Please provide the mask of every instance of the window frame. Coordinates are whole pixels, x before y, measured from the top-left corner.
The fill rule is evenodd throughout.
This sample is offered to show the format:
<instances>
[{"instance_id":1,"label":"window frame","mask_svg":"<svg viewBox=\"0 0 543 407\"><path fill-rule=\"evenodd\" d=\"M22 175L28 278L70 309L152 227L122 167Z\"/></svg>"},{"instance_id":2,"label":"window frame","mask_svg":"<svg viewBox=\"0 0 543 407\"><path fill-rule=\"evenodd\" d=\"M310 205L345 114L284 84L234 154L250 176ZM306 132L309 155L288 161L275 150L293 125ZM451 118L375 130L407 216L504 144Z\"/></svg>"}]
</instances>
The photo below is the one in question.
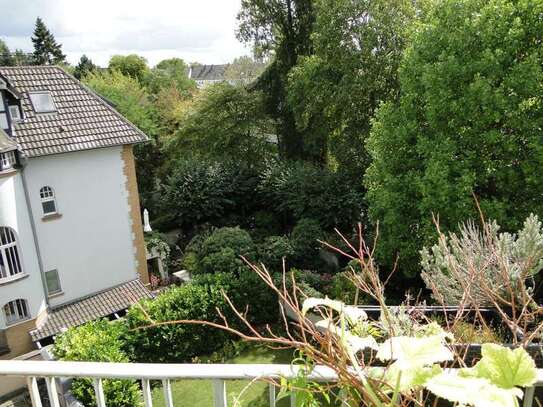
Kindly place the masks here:
<instances>
[{"instance_id":1,"label":"window frame","mask_svg":"<svg viewBox=\"0 0 543 407\"><path fill-rule=\"evenodd\" d=\"M30 312L28 302L26 299L20 298L19 298L6 302L2 308L6 325L13 325L26 320L30 319Z\"/></svg>"},{"instance_id":2,"label":"window frame","mask_svg":"<svg viewBox=\"0 0 543 407\"><path fill-rule=\"evenodd\" d=\"M2 259L3 269L0 269L0 283L18 278L25 275L21 252L19 246L16 232L12 228L5 226L0 226L0 258Z\"/></svg>"},{"instance_id":3,"label":"window frame","mask_svg":"<svg viewBox=\"0 0 543 407\"><path fill-rule=\"evenodd\" d=\"M28 97L29 95L30 102L35 113L40 114L54 113L57 112L56 104L55 104L52 93L51 92L47 90L42 90L44 91L36 91L28 92ZM48 95L50 99L52 108L49 110L38 110L36 105L32 97L34 95L44 95L42 94Z\"/></svg>"},{"instance_id":4,"label":"window frame","mask_svg":"<svg viewBox=\"0 0 543 407\"><path fill-rule=\"evenodd\" d=\"M10 117L12 122L20 121L22 120L21 111L21 110L18 105L8 105L8 109ZM15 116L12 111L16 111L17 112Z\"/></svg>"},{"instance_id":5,"label":"window frame","mask_svg":"<svg viewBox=\"0 0 543 407\"><path fill-rule=\"evenodd\" d=\"M53 187L46 185L41 187L39 192L40 196L40 200L42 208L43 216L49 216L53 215L58 214L58 210L55 193ZM53 202L54 207L54 211L46 212L44 204Z\"/></svg>"},{"instance_id":6,"label":"window frame","mask_svg":"<svg viewBox=\"0 0 543 407\"><path fill-rule=\"evenodd\" d=\"M48 297L53 297L63 293L62 286L60 281L60 277L58 271L58 269L53 269L45 271L45 279ZM50 291L49 283L47 277L48 273L52 273L56 274L56 281L58 285L58 290L54 291Z\"/></svg>"},{"instance_id":7,"label":"window frame","mask_svg":"<svg viewBox=\"0 0 543 407\"><path fill-rule=\"evenodd\" d=\"M17 163L17 159L15 150L9 150L11 151L0 152L0 172L9 170L10 169L14 168Z\"/></svg>"}]
</instances>

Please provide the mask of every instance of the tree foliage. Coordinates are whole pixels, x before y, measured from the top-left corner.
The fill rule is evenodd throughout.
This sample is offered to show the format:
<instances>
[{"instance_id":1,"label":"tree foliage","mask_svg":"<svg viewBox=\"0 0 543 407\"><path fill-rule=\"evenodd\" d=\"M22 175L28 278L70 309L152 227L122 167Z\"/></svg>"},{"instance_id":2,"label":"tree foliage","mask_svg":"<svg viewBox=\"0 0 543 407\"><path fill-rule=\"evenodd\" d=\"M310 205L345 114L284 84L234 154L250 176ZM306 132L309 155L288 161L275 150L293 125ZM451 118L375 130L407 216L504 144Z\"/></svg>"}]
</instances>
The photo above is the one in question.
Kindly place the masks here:
<instances>
[{"instance_id":1,"label":"tree foliage","mask_svg":"<svg viewBox=\"0 0 543 407\"><path fill-rule=\"evenodd\" d=\"M246 88L240 85L231 85L225 82L209 86L198 95L185 114L172 146L179 154L187 150L200 157L227 160L234 157L250 166L257 165L271 156L274 146L268 139L273 127L265 113L263 103L263 96L259 91L248 92Z\"/></svg>"},{"instance_id":2,"label":"tree foliage","mask_svg":"<svg viewBox=\"0 0 543 407\"><path fill-rule=\"evenodd\" d=\"M543 22L539 17L543 9L542 1L476 0L457 1L443 0L430 13L426 22L416 33L402 63L400 74L401 95L398 103L387 103L379 109L368 144L373 162L366 175L371 220L380 222L380 260L391 262L399 252L401 269L411 275L417 270L419 249L433 240L436 234L431 215L439 216L440 227L445 231L455 229L460 221L477 216L472 194L478 196L484 215L495 220L507 230L518 228L531 211L542 213L543 179L536 175L543 162L543 153L540 131L543 122L542 51L539 45Z\"/></svg>"},{"instance_id":3,"label":"tree foliage","mask_svg":"<svg viewBox=\"0 0 543 407\"><path fill-rule=\"evenodd\" d=\"M2 40L0 38L0 66L9 66L13 65L13 59L11 55L10 50L6 43Z\"/></svg>"},{"instance_id":4,"label":"tree foliage","mask_svg":"<svg viewBox=\"0 0 543 407\"><path fill-rule=\"evenodd\" d=\"M147 60L143 57L135 54L125 55L115 55L111 57L108 67L110 71L118 71L125 75L137 80L141 83L143 83L149 71L149 68L147 64Z\"/></svg>"},{"instance_id":5,"label":"tree foliage","mask_svg":"<svg viewBox=\"0 0 543 407\"><path fill-rule=\"evenodd\" d=\"M45 25L42 19L39 16L36 21L33 35L31 39L34 46L34 55L35 64L42 65L61 64L65 62L65 56L62 51L62 45L57 43L54 36Z\"/></svg>"},{"instance_id":6,"label":"tree foliage","mask_svg":"<svg viewBox=\"0 0 543 407\"><path fill-rule=\"evenodd\" d=\"M85 78L89 74L96 71L98 68L86 55L82 55L78 64L75 66L73 74L77 79L81 80Z\"/></svg>"},{"instance_id":7,"label":"tree foliage","mask_svg":"<svg viewBox=\"0 0 543 407\"><path fill-rule=\"evenodd\" d=\"M257 55L273 55L274 59L256 83L255 87L262 90L266 97L267 112L277 121L277 130L281 155L288 159L301 159L323 161L323 152L321 147L311 150L305 149L303 135L297 130L292 110L286 100L287 96L288 74L297 62L299 56L310 55L312 49L310 36L314 19L313 0L243 0L241 10L238 16L240 23L238 37L241 41L253 44Z\"/></svg>"},{"instance_id":8,"label":"tree foliage","mask_svg":"<svg viewBox=\"0 0 543 407\"><path fill-rule=\"evenodd\" d=\"M363 145L369 133L371 119L380 103L395 98L398 92L398 68L415 15L415 8L411 0L319 0L315 2L315 20L312 37L314 51L312 55L301 58L289 77L288 99L294 113L298 129L306 134L306 143L329 145L330 152L335 160L353 172L364 172L370 161Z\"/></svg>"},{"instance_id":9,"label":"tree foliage","mask_svg":"<svg viewBox=\"0 0 543 407\"><path fill-rule=\"evenodd\" d=\"M261 75L267 64L255 60L249 56L242 56L237 58L236 58L229 64L225 70L224 77L229 81L240 84L247 84L251 82Z\"/></svg>"}]
</instances>

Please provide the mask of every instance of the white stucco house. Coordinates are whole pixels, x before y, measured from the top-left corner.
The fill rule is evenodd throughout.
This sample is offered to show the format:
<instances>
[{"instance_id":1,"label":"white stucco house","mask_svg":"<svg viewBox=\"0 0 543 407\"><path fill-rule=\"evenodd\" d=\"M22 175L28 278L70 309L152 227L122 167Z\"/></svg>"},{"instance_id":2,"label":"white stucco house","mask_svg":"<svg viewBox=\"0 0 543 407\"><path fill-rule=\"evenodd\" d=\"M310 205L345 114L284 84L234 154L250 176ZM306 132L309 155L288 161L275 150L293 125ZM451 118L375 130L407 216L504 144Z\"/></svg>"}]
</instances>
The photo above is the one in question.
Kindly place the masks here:
<instances>
[{"instance_id":1,"label":"white stucco house","mask_svg":"<svg viewBox=\"0 0 543 407\"><path fill-rule=\"evenodd\" d=\"M116 315L141 298L149 296L146 286L149 282L132 147L137 143L146 141L146 136L117 112L106 102L60 68L52 66L30 66L26 67L0 67L0 359L19 357L52 342L53 337L64 329L95 318Z\"/></svg>"}]
</instances>

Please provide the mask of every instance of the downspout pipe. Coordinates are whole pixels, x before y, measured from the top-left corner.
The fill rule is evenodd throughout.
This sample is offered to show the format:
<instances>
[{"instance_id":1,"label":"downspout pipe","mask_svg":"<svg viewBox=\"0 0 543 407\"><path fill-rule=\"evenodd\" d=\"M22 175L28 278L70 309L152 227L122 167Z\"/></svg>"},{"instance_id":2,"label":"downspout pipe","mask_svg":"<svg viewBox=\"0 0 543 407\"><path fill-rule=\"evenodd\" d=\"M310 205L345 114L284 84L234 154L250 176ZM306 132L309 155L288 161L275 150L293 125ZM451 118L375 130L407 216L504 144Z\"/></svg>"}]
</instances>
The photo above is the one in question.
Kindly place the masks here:
<instances>
[{"instance_id":1,"label":"downspout pipe","mask_svg":"<svg viewBox=\"0 0 543 407\"><path fill-rule=\"evenodd\" d=\"M33 214L28 187L25 176L25 172L24 170L27 164L28 159L24 159L24 162L21 162L21 166L20 171L24 193L27 207L30 218L30 222L35 248L37 255L38 265L40 270L40 274L46 307L49 308L50 305L48 295L47 287L45 277L45 273L37 232L34 215Z\"/></svg>"}]
</instances>

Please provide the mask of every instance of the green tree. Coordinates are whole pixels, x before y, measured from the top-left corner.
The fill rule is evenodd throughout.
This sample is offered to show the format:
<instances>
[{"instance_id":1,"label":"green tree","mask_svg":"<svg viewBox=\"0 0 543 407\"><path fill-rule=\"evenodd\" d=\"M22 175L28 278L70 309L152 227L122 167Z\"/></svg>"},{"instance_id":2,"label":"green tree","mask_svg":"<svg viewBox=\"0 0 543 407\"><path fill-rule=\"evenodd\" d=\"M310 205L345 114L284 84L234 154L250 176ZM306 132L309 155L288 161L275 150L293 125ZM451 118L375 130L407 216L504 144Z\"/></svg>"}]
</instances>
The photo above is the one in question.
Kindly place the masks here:
<instances>
[{"instance_id":1,"label":"green tree","mask_svg":"<svg viewBox=\"0 0 543 407\"><path fill-rule=\"evenodd\" d=\"M65 56L62 52L62 45L57 43L53 35L46 26L41 18L39 16L36 21L33 35L31 39L34 46L34 60L37 65L42 65L61 64L65 63Z\"/></svg>"},{"instance_id":2,"label":"green tree","mask_svg":"<svg viewBox=\"0 0 543 407\"><path fill-rule=\"evenodd\" d=\"M224 75L227 80L237 83L243 84L247 84L253 81L262 74L266 66L265 63L256 61L249 56L242 56L234 59L227 67Z\"/></svg>"},{"instance_id":3,"label":"green tree","mask_svg":"<svg viewBox=\"0 0 543 407\"><path fill-rule=\"evenodd\" d=\"M198 156L226 160L234 158L251 166L258 165L271 156L274 146L268 139L273 127L265 112L262 93L257 91L249 92L245 87L224 82L216 84L207 88L200 93L192 105L187 111L172 146L175 150L180 152L188 150Z\"/></svg>"},{"instance_id":4,"label":"green tree","mask_svg":"<svg viewBox=\"0 0 543 407\"><path fill-rule=\"evenodd\" d=\"M138 183L142 206L150 208L152 200L152 192L156 183L156 175L162 161L162 156L160 150L160 143L153 105L145 88L135 78L123 75L120 71L115 70L110 72L94 72L87 75L83 80L85 84L112 103L118 111L147 135L151 140L147 143L136 145L134 149L138 175Z\"/></svg>"},{"instance_id":5,"label":"green tree","mask_svg":"<svg viewBox=\"0 0 543 407\"><path fill-rule=\"evenodd\" d=\"M274 59L254 86L263 91L266 96L266 104L268 113L277 121L277 131L279 138L280 154L287 159L304 159L318 161L322 161L325 155L321 144L316 148L308 149L304 144L303 134L296 128L295 119L291 108L287 101L288 74L297 62L299 56L310 55L312 50L312 46L310 37L314 19L313 0L242 0L241 9L238 18L240 25L237 35L241 41L253 44L258 57L269 55L273 55Z\"/></svg>"},{"instance_id":6,"label":"green tree","mask_svg":"<svg viewBox=\"0 0 543 407\"><path fill-rule=\"evenodd\" d=\"M149 72L149 68L147 64L147 60L143 57L134 54L124 56L122 55L116 55L112 56L109 62L108 69L111 71L120 71L123 75L128 76L137 80L143 84Z\"/></svg>"},{"instance_id":7,"label":"green tree","mask_svg":"<svg viewBox=\"0 0 543 407\"><path fill-rule=\"evenodd\" d=\"M472 194L477 195L485 216L495 220L507 230L517 230L530 212L543 214L543 180L538 174L543 162L543 146L540 129L543 125L543 53L540 43L543 21L540 17L543 10L543 0L467 0L463 1L443 0L430 12L427 23L420 27L407 51L400 70L401 95L397 103L387 103L380 108L373 126L368 144L373 160L365 178L371 220L380 222L380 239L378 247L381 262L393 263L396 254L400 255L400 269L409 276L418 272L419 250L433 243L436 233L431 214L438 216L442 231L455 230L460 222L478 216Z\"/></svg>"},{"instance_id":8,"label":"green tree","mask_svg":"<svg viewBox=\"0 0 543 407\"><path fill-rule=\"evenodd\" d=\"M189 106L193 95L196 91L196 83L188 77L188 67L182 59L176 58L172 58L161 61L149 71L145 81L147 88L151 94L159 121L160 129L161 133L167 136L171 136L180 125Z\"/></svg>"},{"instance_id":9,"label":"green tree","mask_svg":"<svg viewBox=\"0 0 543 407\"><path fill-rule=\"evenodd\" d=\"M0 39L0 66L10 66L14 65L14 61L10 51L7 45L4 41Z\"/></svg>"},{"instance_id":10,"label":"green tree","mask_svg":"<svg viewBox=\"0 0 543 407\"><path fill-rule=\"evenodd\" d=\"M328 144L330 152L338 163L348 168L353 173L359 174L365 170L369 162L363 143L369 134L371 119L380 103L395 98L398 92L398 69L409 31L415 16L415 9L411 0L316 0L315 5L316 19L312 36L314 48L314 55L303 57L291 72L288 91L289 103L295 115L298 129L306 135L306 144Z\"/></svg>"},{"instance_id":11,"label":"green tree","mask_svg":"<svg viewBox=\"0 0 543 407\"><path fill-rule=\"evenodd\" d=\"M195 82L188 77L188 66L181 58L172 58L163 60L150 70L147 79L147 85L150 91L155 94L159 93L161 90L174 87L182 94L186 97L190 96L196 87Z\"/></svg>"},{"instance_id":12,"label":"green tree","mask_svg":"<svg viewBox=\"0 0 543 407\"><path fill-rule=\"evenodd\" d=\"M82 55L79 62L75 68L74 71L74 75L76 78L80 80L84 78L90 73L95 71L99 68L85 55Z\"/></svg>"}]
</instances>

